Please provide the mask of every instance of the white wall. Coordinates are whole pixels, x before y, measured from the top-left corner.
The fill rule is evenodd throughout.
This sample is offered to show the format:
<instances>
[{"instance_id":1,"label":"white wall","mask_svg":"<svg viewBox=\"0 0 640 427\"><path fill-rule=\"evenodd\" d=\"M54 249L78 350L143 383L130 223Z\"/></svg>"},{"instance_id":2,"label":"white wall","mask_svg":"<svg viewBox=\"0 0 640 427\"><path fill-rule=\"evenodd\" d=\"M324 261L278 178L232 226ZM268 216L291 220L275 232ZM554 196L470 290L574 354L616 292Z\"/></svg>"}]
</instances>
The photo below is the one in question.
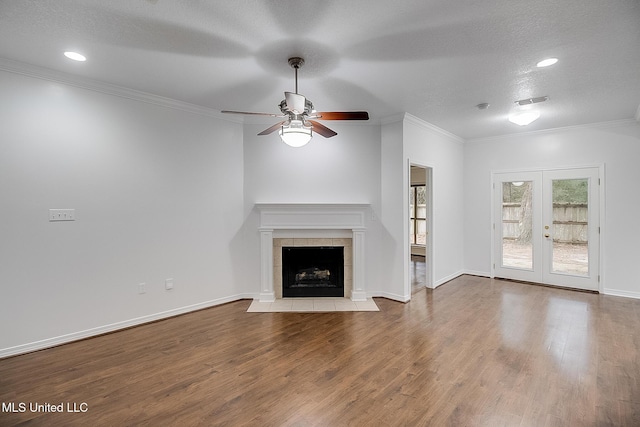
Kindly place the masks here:
<instances>
[{"instance_id":1,"label":"white wall","mask_svg":"<svg viewBox=\"0 0 640 427\"><path fill-rule=\"evenodd\" d=\"M640 281L634 267L640 258L640 223L638 219L640 204L638 185L640 181L640 169L637 164L640 157L640 125L635 122L622 122L578 127L520 135L470 141L465 144L465 167L464 176L465 198L465 267L467 271L489 275L491 270L491 177L493 171L558 168L563 167L605 165L605 206L601 252L604 266L601 272L605 293L636 297L640 297Z\"/></svg>"},{"instance_id":2,"label":"white wall","mask_svg":"<svg viewBox=\"0 0 640 427\"><path fill-rule=\"evenodd\" d=\"M382 257L384 268L383 274L387 285L384 296L400 300L408 301L411 297L409 262L409 164L413 163L432 168L433 200L432 236L433 246L433 285L437 286L463 273L463 231L461 225L463 221L463 190L462 186L463 166L463 144L461 140L406 113L396 121L385 124L382 130L382 213L381 220L384 227Z\"/></svg>"},{"instance_id":3,"label":"white wall","mask_svg":"<svg viewBox=\"0 0 640 427\"><path fill-rule=\"evenodd\" d=\"M404 185L404 179L405 175L403 147L404 142L403 123L403 116L395 121L383 125L381 133L381 195L382 205L380 219L382 227L380 252L381 262L384 266L379 273L384 285L379 295L401 301L410 301L411 293L406 288L408 268L405 250L405 235L408 231L404 224L405 216L404 207L406 200Z\"/></svg>"},{"instance_id":4,"label":"white wall","mask_svg":"<svg viewBox=\"0 0 640 427\"><path fill-rule=\"evenodd\" d=\"M227 301L237 295L234 261L243 244L238 232L242 224L243 154L241 125L175 109L31 77L0 71L0 114L2 129L0 144L0 264L2 295L0 299L0 357L121 327L185 310ZM76 208L76 222L48 222L49 208ZM175 289L164 291L164 279L174 278ZM139 296L137 284L145 281L147 293Z\"/></svg>"},{"instance_id":5,"label":"white wall","mask_svg":"<svg viewBox=\"0 0 640 427\"><path fill-rule=\"evenodd\" d=\"M292 148L281 142L277 133L266 136L256 135L270 125L244 125L244 175L245 221L243 230L247 243L245 254L244 280L241 285L241 292L258 294L260 290L258 214L254 210L255 203L355 203L370 204L375 220L367 219L366 246L367 275L366 282L366 293L378 290L381 285L380 278L375 274L379 267L378 259L380 226L377 218L380 206L380 126L373 124L360 124L333 122L326 124L339 134L329 139L316 135L308 145L298 148Z\"/></svg>"},{"instance_id":6,"label":"white wall","mask_svg":"<svg viewBox=\"0 0 640 427\"><path fill-rule=\"evenodd\" d=\"M404 178L409 176L408 164L412 163L432 167L432 201L433 207L432 230L433 254L433 285L437 286L463 273L463 247L464 241L463 230L464 212L463 194L464 146L462 140L407 114L404 123ZM404 191L405 225L408 231L408 191ZM407 231L405 235L406 242L404 246L405 250L409 247Z\"/></svg>"},{"instance_id":7,"label":"white wall","mask_svg":"<svg viewBox=\"0 0 640 427\"><path fill-rule=\"evenodd\" d=\"M339 134L331 138L324 138L316 134L310 143L303 147L293 148L281 142L277 132L266 136L256 135L268 125L245 125L245 197L249 207L258 202L361 203L378 203L379 196L380 126L370 124L343 124L338 121L325 123Z\"/></svg>"}]
</instances>

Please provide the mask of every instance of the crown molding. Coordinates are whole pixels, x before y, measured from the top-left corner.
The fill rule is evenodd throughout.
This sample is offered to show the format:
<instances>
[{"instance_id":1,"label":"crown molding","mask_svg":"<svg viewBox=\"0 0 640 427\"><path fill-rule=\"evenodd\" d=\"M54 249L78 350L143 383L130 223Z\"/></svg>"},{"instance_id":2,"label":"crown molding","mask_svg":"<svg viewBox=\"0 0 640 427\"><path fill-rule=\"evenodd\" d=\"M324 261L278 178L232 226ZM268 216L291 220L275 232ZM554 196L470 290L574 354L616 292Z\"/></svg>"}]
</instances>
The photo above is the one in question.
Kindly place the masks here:
<instances>
[{"instance_id":1,"label":"crown molding","mask_svg":"<svg viewBox=\"0 0 640 427\"><path fill-rule=\"evenodd\" d=\"M515 133L472 139L468 139L466 143L473 143L484 142L516 138L543 135L562 132L566 132L584 129L601 129L629 125L636 125L640 120L634 119L624 119L620 120L616 120L612 121L591 123L546 129L519 133Z\"/></svg>"},{"instance_id":2,"label":"crown molding","mask_svg":"<svg viewBox=\"0 0 640 427\"><path fill-rule=\"evenodd\" d=\"M413 124L422 128L439 134L460 143L465 143L465 139L423 120L409 113L404 113L404 120L409 123Z\"/></svg>"},{"instance_id":3,"label":"crown molding","mask_svg":"<svg viewBox=\"0 0 640 427\"><path fill-rule=\"evenodd\" d=\"M128 88L94 80L46 68L11 60L4 58L0 58L0 70L29 77L63 84L79 88L114 96L169 108L200 115L233 122L241 123L241 120L228 115L224 115L217 110L164 97Z\"/></svg>"},{"instance_id":4,"label":"crown molding","mask_svg":"<svg viewBox=\"0 0 640 427\"><path fill-rule=\"evenodd\" d=\"M388 116L387 116L380 119L380 124L385 125L389 124L403 121L404 119L405 114L403 113L400 113Z\"/></svg>"}]
</instances>

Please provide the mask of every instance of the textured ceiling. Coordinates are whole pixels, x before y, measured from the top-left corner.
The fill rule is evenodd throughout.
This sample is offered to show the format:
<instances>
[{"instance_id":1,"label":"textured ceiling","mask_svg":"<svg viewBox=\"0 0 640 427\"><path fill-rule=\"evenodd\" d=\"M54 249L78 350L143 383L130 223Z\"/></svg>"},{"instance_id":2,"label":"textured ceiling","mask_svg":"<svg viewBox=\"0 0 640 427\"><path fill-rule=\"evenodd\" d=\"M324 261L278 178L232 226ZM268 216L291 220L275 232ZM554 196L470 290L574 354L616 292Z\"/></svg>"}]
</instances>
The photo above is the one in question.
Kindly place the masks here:
<instances>
[{"instance_id":1,"label":"textured ceiling","mask_svg":"<svg viewBox=\"0 0 640 427\"><path fill-rule=\"evenodd\" d=\"M299 73L299 90L321 110L368 110L374 122L405 111L465 139L600 122L635 118L640 102L640 0L627 0L383 0L317 1L293 0L263 1L155 0L0 0L0 58L64 72L217 110L227 109L276 113L284 91L293 91L293 72L286 62L289 56L304 56L306 63ZM507 122L507 114L516 110L515 100L547 95L550 101L535 106L543 116L525 128ZM64 50L76 50L89 57L86 63L74 63L61 56ZM554 56L561 60L554 66L540 70L535 65L539 60ZM485 110L476 109L475 105L485 102L492 104Z\"/></svg>"}]
</instances>

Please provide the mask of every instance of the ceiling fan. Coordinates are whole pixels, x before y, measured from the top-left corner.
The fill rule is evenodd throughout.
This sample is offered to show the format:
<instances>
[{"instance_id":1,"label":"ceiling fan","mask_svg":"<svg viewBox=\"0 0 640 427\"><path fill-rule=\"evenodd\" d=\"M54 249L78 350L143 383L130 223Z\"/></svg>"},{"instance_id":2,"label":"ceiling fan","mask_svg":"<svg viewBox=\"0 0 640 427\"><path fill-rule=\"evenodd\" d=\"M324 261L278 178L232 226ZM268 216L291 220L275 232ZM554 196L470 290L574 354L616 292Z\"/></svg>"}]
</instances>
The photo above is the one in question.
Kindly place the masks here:
<instances>
[{"instance_id":1,"label":"ceiling fan","mask_svg":"<svg viewBox=\"0 0 640 427\"><path fill-rule=\"evenodd\" d=\"M298 70L304 63L304 59L300 57L293 57L288 59L288 63L295 71L295 92L285 92L285 99L278 105L282 114L277 114L223 110L222 113L268 116L273 117L286 118L263 131L257 135L268 135L279 129L279 134L282 140L289 145L296 147L303 146L311 140L313 131L328 139L338 134L316 120L368 120L370 115L365 111L335 112L317 112L309 99L298 93Z\"/></svg>"}]
</instances>

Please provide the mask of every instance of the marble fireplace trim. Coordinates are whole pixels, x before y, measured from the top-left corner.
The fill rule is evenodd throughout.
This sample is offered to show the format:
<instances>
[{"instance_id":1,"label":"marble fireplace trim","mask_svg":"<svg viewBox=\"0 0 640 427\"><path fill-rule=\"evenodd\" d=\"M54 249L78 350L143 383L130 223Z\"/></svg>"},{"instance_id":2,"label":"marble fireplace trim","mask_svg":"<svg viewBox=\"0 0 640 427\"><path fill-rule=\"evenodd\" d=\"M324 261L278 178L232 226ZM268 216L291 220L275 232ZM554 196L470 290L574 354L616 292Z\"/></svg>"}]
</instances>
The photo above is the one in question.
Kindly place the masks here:
<instances>
[{"instance_id":1,"label":"marble fireplace trim","mask_svg":"<svg viewBox=\"0 0 640 427\"><path fill-rule=\"evenodd\" d=\"M284 239L294 239L301 245L319 246L315 243L328 240L315 240L323 239L348 239L352 242L349 248L345 243L345 259L351 259L351 270L350 281L347 276L349 270L345 270L345 295L356 301L366 301L366 294L364 285L365 249L364 242L366 229L364 220L371 205L359 204L256 204L260 217L259 230L260 234L261 284L259 302L274 302L276 297L276 291L274 286L276 273L275 262L274 245ZM347 294L346 283L350 282L350 292ZM350 255L346 254L350 250Z\"/></svg>"}]
</instances>

